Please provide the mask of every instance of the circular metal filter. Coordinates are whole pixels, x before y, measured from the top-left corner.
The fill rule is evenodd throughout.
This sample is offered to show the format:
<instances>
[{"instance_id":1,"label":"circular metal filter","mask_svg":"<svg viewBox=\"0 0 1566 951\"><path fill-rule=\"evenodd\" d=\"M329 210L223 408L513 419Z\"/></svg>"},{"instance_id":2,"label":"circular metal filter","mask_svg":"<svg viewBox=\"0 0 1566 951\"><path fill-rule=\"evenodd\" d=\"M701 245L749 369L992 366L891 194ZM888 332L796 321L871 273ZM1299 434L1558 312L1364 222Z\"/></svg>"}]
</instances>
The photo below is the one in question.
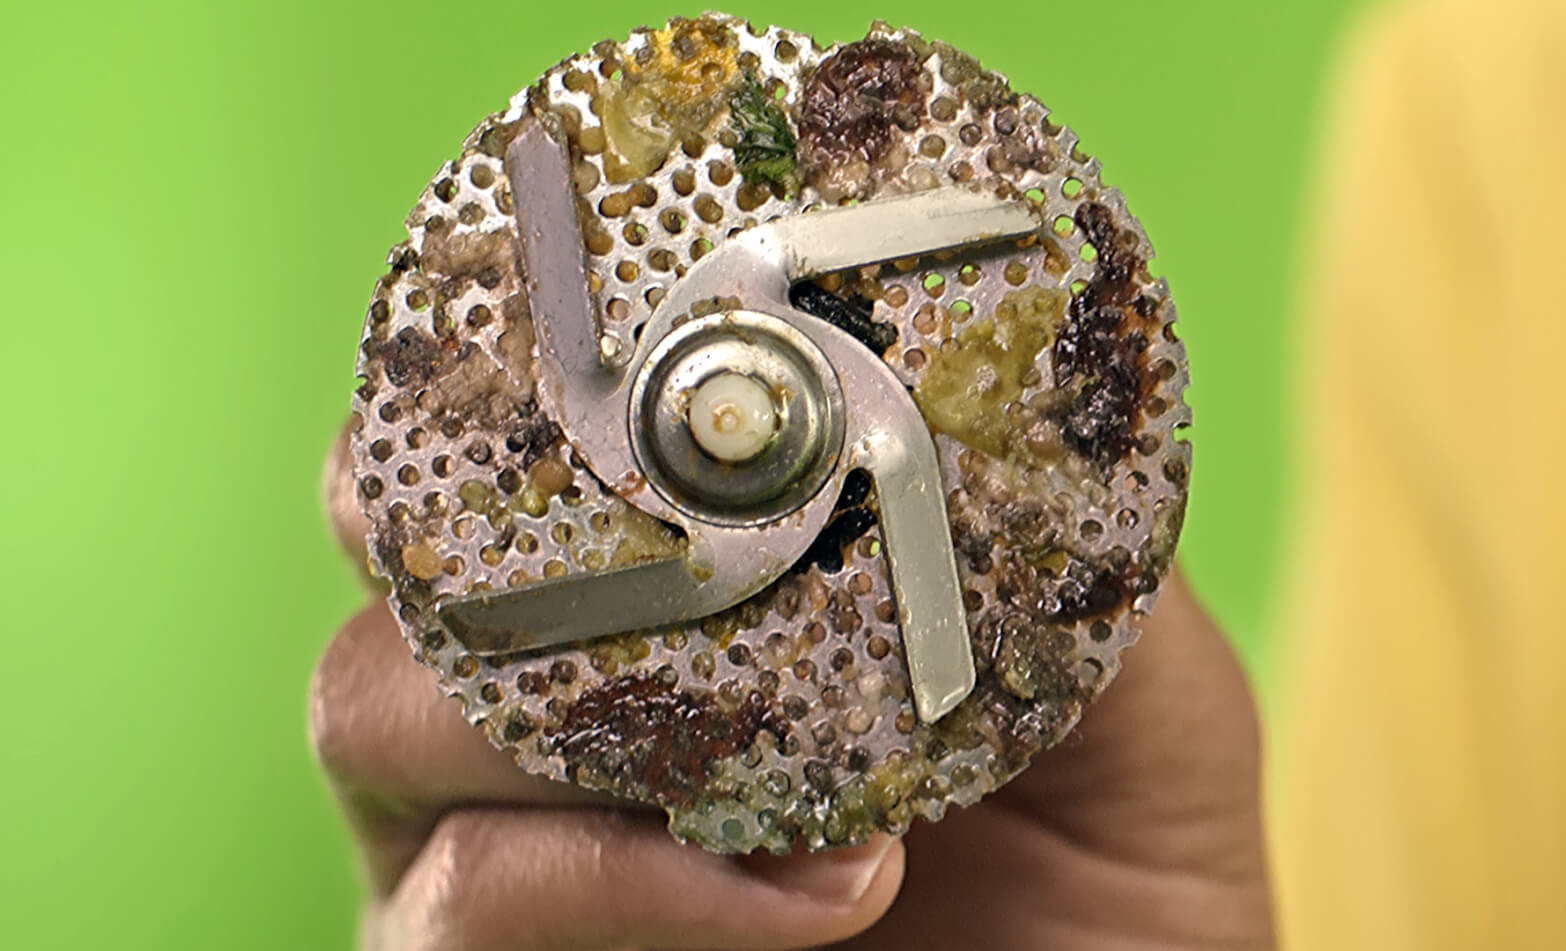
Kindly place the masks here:
<instances>
[{"instance_id":1,"label":"circular metal filter","mask_svg":"<svg viewBox=\"0 0 1566 951\"><path fill-rule=\"evenodd\" d=\"M863 41L825 48L803 34L711 14L601 43L562 62L477 127L421 195L372 297L359 351L354 448L358 495L372 523L370 568L392 582L390 601L412 650L485 733L526 771L664 807L674 836L725 852L846 846L974 802L1023 770L1036 752L1060 740L1116 672L1170 567L1188 495L1187 366L1166 284L1146 270L1153 250L1123 201L1043 105L955 48L877 23ZM602 444L631 438L624 400L585 413L568 398L579 377L631 371L672 327L755 305L742 291L660 311L702 275L700 260L797 221L864 222L869 245L902 208L950 194L1031 216L1027 232L939 246L812 275L786 288L789 324L830 345L851 426L809 538L750 585L720 575L756 553L709 559L714 579L685 600L719 607L674 623L633 622L566 643L528 642L525 631L459 628L446 612L451 603L608 577L579 610L658 613L664 601L614 579L695 556L708 529L670 508L633 472L609 471ZM914 486L949 519L918 569L955 563L954 610L966 629L972 686L950 710L919 704L908 652L919 633L905 618L916 588L887 554L920 526L886 525L893 500L883 476ZM865 395L865 371L843 369L856 353L923 417L939 460L937 472L908 474L891 465L874 479L855 461L892 403ZM547 251L576 268L602 363L587 369L558 352L535 263ZM516 157L529 129L547 129L562 161L561 188ZM809 522L810 505L765 527L730 518L738 553ZM575 222L529 215L548 200L574 202Z\"/></svg>"}]
</instances>

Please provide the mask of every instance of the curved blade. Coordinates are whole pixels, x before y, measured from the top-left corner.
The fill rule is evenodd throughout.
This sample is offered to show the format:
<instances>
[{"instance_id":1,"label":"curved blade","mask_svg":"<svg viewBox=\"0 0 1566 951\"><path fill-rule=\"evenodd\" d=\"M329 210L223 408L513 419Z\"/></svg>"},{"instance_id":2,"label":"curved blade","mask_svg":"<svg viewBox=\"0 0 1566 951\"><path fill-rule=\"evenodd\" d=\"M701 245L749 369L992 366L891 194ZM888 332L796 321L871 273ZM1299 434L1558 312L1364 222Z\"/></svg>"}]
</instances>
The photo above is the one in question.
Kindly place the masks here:
<instances>
[{"instance_id":1,"label":"curved blade","mask_svg":"<svg viewBox=\"0 0 1566 951\"><path fill-rule=\"evenodd\" d=\"M655 310L633 351L605 333L588 290L581 232L566 149L541 119L530 120L508 149L507 164L549 398L577 449L594 473L645 512L684 528L691 544L683 556L609 572L582 574L447 601L440 609L442 621L474 653L493 654L536 648L700 617L730 606L773 582L803 553L825 524L847 471L860 467L872 474L881 508L881 526L916 705L922 720L937 720L972 690L974 671L934 442L915 404L887 365L852 338L788 305L790 284L821 273L1035 232L1040 221L1023 203L955 186L863 205L818 211L758 226L726 242L698 262ZM836 369L850 408L844 459L816 497L794 516L760 527L710 524L669 505L641 481L628 430L629 384L655 345L696 302L717 296L738 297L746 307L780 316L810 337Z\"/></svg>"},{"instance_id":2,"label":"curved blade","mask_svg":"<svg viewBox=\"0 0 1566 951\"><path fill-rule=\"evenodd\" d=\"M787 318L813 338L837 368L850 401L845 465L866 470L874 482L879 510L879 522L917 713L924 722L934 722L955 707L973 688L975 676L962 590L957 571L936 446L923 418L910 396L885 363L845 332L798 312Z\"/></svg>"},{"instance_id":3,"label":"curved blade","mask_svg":"<svg viewBox=\"0 0 1566 951\"><path fill-rule=\"evenodd\" d=\"M546 581L537 584L448 603L441 608L441 621L469 650L481 656L525 651L594 636L581 632L611 633L657 626L685 619L685 589L699 583L705 572L682 556L623 568Z\"/></svg>"}]
</instances>

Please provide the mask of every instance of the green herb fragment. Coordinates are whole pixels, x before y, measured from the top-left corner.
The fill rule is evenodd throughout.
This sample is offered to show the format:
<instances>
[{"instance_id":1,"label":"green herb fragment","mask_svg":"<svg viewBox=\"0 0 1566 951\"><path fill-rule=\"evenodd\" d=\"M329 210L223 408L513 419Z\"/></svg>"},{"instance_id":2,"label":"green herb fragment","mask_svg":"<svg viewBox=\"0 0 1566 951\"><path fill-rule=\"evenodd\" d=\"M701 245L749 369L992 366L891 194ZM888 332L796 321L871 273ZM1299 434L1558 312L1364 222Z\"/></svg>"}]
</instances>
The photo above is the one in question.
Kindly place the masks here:
<instances>
[{"instance_id":1,"label":"green herb fragment","mask_svg":"<svg viewBox=\"0 0 1566 951\"><path fill-rule=\"evenodd\" d=\"M779 183L790 193L797 190L799 183L796 167L796 138L785 112L766 92L762 84L753 73L748 73L729 98L731 122L740 139L734 150L738 168L745 182Z\"/></svg>"}]
</instances>

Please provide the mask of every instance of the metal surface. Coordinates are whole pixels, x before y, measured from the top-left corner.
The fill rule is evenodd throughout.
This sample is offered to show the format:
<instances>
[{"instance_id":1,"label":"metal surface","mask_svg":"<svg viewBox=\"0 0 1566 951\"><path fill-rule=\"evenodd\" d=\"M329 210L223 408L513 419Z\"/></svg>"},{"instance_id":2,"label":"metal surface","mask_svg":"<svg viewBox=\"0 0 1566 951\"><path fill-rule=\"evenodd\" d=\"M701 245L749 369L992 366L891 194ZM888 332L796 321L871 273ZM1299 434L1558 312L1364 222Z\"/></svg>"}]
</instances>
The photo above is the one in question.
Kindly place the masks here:
<instances>
[{"instance_id":1,"label":"metal surface","mask_svg":"<svg viewBox=\"0 0 1566 951\"><path fill-rule=\"evenodd\" d=\"M597 630L626 631L684 620L691 590L713 571L711 553L698 547L698 551L627 567L583 574L566 581L548 581L520 586L492 597L480 596L460 602L460 611L447 604L441 611L441 621L463 645L478 656L494 656L534 650L582 639L583 622Z\"/></svg>"},{"instance_id":2,"label":"metal surface","mask_svg":"<svg viewBox=\"0 0 1566 951\"><path fill-rule=\"evenodd\" d=\"M1063 736L1116 672L1169 567L1184 508L1191 447L1184 441L1186 366L1166 285L1146 272L1152 249L1122 200L1044 107L954 49L878 26L867 43L820 47L805 35L712 15L598 45L559 64L477 128L421 196L374 292L360 347L356 478L372 530L372 568L392 580L392 601L413 652L462 703L465 716L530 772L661 805L676 835L724 852L846 845L979 800ZM850 419L858 399L846 399L842 475L829 483L804 556L776 540L811 508L746 531L748 564L774 579L726 609L684 622L641 628L664 595L720 564L714 549L659 522L675 509L655 488L600 459L596 433L627 418L594 413L595 399L624 386L667 330L744 305L799 327L834 366L845 395L884 389L912 418ZM899 528L938 525L935 514L898 514L901 503L940 499L975 677L971 692L939 720L911 689L926 624L906 618L886 549L921 548ZM956 200L1006 207L1024 236L923 255L873 249L853 225L831 256L779 261L756 232L837 227L840 200L904 220L908 199L950 188ZM550 606L568 626L582 609L619 610L626 634L507 653L468 649L440 618L443 604L558 581L577 593ZM882 56L888 48L907 60L912 110L861 153L831 153L803 122L822 106L818 79L851 56ZM725 99L749 75L762 85L800 139L792 183L746 182ZM900 467L875 434L915 422L933 443L940 493L900 489ZM800 313L788 306L788 275L816 272L816 292L861 316ZM747 280L767 282L771 294L721 301L726 256L764 262ZM1094 388L1117 373L1137 384L1109 417L1092 416ZM683 119L705 123L628 146L615 132ZM515 605L514 618L489 618L502 636L547 617L542 605ZM580 279L552 288L538 278L575 269ZM892 263L834 271L849 256ZM679 108L657 113L658 96L673 96Z\"/></svg>"},{"instance_id":3,"label":"metal surface","mask_svg":"<svg viewBox=\"0 0 1566 951\"><path fill-rule=\"evenodd\" d=\"M693 267L643 326L634 355L620 367L603 365L597 355L620 348L604 346L580 255L561 249L580 234L574 214L553 190L570 188L570 156L552 140L547 122L528 122L507 153L519 227L540 340L556 353L558 398L573 444L594 473L653 516L676 524L714 553L713 573L669 572L661 580L682 587L663 591L632 627L648 627L700 617L731 606L773 581L803 553L818 534L847 470L860 465L873 475L882 505L883 532L917 710L927 722L948 713L973 686L974 673L933 443L915 406L883 364L852 340L791 307L787 293L793 283L825 272L1033 233L1042 225L1024 202L957 187L774 221L733 239ZM449 600L440 608L443 621L475 653L500 654L627 631L622 610L591 610L569 578ZM719 368L742 369L794 394L792 417L799 423L768 456L772 464L731 471L699 453L682 425L685 409L673 398ZM757 310L782 318L829 353L828 366L856 366L848 388L851 452L839 454L841 397L802 347ZM773 528L765 565L746 557L756 540L746 529L770 522L809 504L798 524ZM751 313L734 310L674 329L704 299L734 301ZM803 358L770 361L764 346L745 344L736 328L742 327ZM691 344L677 351L665 344L672 331ZM546 627L527 623L532 611L551 621ZM504 623L517 624L514 638L499 636ZM726 351L707 339L715 334L727 337ZM597 589L602 583L584 574L578 580ZM689 363L668 372L663 360Z\"/></svg>"},{"instance_id":4,"label":"metal surface","mask_svg":"<svg viewBox=\"0 0 1566 951\"><path fill-rule=\"evenodd\" d=\"M670 503L693 518L711 524L757 526L781 519L816 497L834 474L842 455L845 410L844 395L832 365L808 337L778 318L750 311L730 311L685 323L662 340L653 357L644 363L631 390L629 432L645 477ZM689 394L707 379L725 373L738 373L761 382L782 410L783 426L762 454L741 464L723 463L701 451L687 422ZM798 557L813 536L795 531Z\"/></svg>"}]
</instances>

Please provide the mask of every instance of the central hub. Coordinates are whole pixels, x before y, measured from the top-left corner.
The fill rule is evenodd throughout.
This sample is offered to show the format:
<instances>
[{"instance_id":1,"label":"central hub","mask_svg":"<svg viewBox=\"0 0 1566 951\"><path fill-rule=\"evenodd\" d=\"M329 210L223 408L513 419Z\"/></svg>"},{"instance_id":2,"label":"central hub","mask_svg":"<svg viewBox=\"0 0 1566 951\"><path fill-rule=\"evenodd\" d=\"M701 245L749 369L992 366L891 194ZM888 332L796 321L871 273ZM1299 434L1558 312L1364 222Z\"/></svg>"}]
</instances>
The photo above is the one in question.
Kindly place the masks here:
<instances>
[{"instance_id":1,"label":"central hub","mask_svg":"<svg viewBox=\"0 0 1566 951\"><path fill-rule=\"evenodd\" d=\"M720 462L741 463L757 457L773 438L783 421L774 404L773 391L765 384L744 374L724 371L708 378L691 393L687 414L688 423L697 445Z\"/></svg>"},{"instance_id":2,"label":"central hub","mask_svg":"<svg viewBox=\"0 0 1566 951\"><path fill-rule=\"evenodd\" d=\"M637 372L630 399L630 426L633 448L650 484L673 505L692 516L720 524L759 524L777 520L810 500L828 480L842 451L845 408L836 372L809 338L783 319L755 311L736 310L688 321L662 338Z\"/></svg>"}]
</instances>

